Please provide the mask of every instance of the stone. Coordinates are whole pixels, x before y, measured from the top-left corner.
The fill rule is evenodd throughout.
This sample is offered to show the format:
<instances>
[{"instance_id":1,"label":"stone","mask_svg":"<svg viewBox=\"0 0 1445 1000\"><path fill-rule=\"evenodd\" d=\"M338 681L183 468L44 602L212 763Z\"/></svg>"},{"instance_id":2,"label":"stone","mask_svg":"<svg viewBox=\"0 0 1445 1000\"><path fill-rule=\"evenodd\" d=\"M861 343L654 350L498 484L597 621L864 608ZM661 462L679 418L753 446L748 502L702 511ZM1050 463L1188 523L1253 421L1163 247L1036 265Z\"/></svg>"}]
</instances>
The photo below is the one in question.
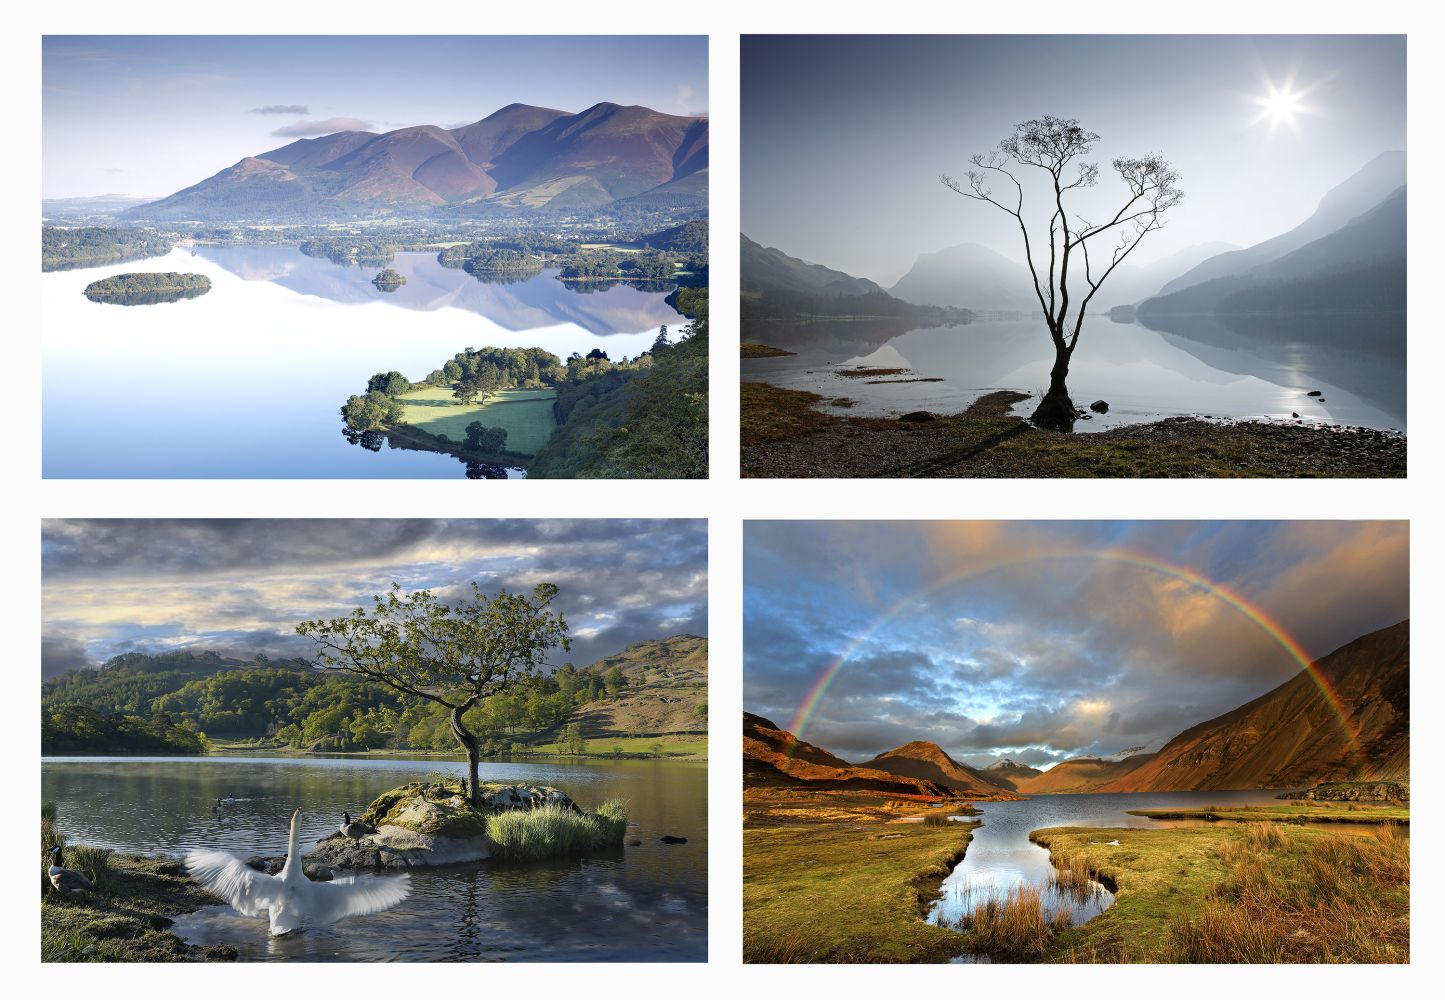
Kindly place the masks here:
<instances>
[{"instance_id":1,"label":"stone","mask_svg":"<svg viewBox=\"0 0 1445 1000\"><path fill-rule=\"evenodd\" d=\"M682 837L673 835L663 835L659 838L662 843L669 844L685 844L688 842L686 837Z\"/></svg>"},{"instance_id":2,"label":"stone","mask_svg":"<svg viewBox=\"0 0 1445 1000\"><path fill-rule=\"evenodd\" d=\"M1308 396L1315 397L1322 397L1322 390L1312 390L1307 393Z\"/></svg>"},{"instance_id":3,"label":"stone","mask_svg":"<svg viewBox=\"0 0 1445 1000\"><path fill-rule=\"evenodd\" d=\"M1097 400L1090 404L1090 410L1097 413L1104 414L1108 413L1109 409L1109 404L1103 400Z\"/></svg>"},{"instance_id":4,"label":"stone","mask_svg":"<svg viewBox=\"0 0 1445 1000\"><path fill-rule=\"evenodd\" d=\"M900 421L915 422L927 422L937 420L936 416L933 412L921 411L913 411L902 415L898 418Z\"/></svg>"}]
</instances>

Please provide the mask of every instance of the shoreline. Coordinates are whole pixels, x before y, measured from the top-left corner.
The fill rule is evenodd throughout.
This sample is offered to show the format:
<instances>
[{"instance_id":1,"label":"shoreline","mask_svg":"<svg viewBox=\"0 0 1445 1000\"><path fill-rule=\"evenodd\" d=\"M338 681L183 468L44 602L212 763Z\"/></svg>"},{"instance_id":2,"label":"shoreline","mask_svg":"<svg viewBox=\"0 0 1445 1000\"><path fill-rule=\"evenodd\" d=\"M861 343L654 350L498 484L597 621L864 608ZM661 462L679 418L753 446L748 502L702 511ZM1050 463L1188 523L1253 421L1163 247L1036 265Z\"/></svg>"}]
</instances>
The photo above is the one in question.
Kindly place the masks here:
<instances>
[{"instance_id":1,"label":"shoreline","mask_svg":"<svg viewBox=\"0 0 1445 1000\"><path fill-rule=\"evenodd\" d=\"M1005 390L988 393L957 414L907 413L906 419L836 415L817 410L820 394L777 387L765 382L741 381L741 473L744 478L1188 478L1192 477L1355 478L1404 478L1408 438L1402 433L1336 425L1306 426L1259 420L1218 421L1196 417L1173 417L1096 432L1068 434L1040 430L1010 410L1030 394Z\"/></svg>"}]
</instances>

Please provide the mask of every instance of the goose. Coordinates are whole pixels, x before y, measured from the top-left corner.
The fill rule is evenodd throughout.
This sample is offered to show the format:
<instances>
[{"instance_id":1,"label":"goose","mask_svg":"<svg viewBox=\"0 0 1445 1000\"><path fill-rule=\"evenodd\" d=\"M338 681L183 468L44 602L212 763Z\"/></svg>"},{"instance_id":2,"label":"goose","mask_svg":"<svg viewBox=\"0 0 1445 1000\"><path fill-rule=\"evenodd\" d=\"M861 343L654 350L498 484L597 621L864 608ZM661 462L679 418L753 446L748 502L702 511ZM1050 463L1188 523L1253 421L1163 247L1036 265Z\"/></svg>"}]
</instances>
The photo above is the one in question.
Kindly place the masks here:
<instances>
[{"instance_id":1,"label":"goose","mask_svg":"<svg viewBox=\"0 0 1445 1000\"><path fill-rule=\"evenodd\" d=\"M222 809L222 799L218 797L215 804L212 808L212 812L215 814L219 814Z\"/></svg>"},{"instance_id":2,"label":"goose","mask_svg":"<svg viewBox=\"0 0 1445 1000\"><path fill-rule=\"evenodd\" d=\"M359 840L368 835L378 833L377 829L372 825L358 820L353 822L348 811L343 813L343 820L338 829L341 834L351 839Z\"/></svg>"},{"instance_id":3,"label":"goose","mask_svg":"<svg viewBox=\"0 0 1445 1000\"><path fill-rule=\"evenodd\" d=\"M268 916L271 935L280 936L307 927L327 925L346 917L377 912L399 904L410 894L409 876L405 874L396 877L348 876L325 882L312 882L304 875L300 844L300 808L291 817L286 863L280 872L274 876L249 868L240 857L221 851L190 851L184 860L189 873L207 890L247 917Z\"/></svg>"},{"instance_id":4,"label":"goose","mask_svg":"<svg viewBox=\"0 0 1445 1000\"><path fill-rule=\"evenodd\" d=\"M48 869L49 880L54 890L62 893L78 894L93 890L94 886L90 879L82 873L62 866L62 848L57 846L51 849L51 863Z\"/></svg>"}]
</instances>

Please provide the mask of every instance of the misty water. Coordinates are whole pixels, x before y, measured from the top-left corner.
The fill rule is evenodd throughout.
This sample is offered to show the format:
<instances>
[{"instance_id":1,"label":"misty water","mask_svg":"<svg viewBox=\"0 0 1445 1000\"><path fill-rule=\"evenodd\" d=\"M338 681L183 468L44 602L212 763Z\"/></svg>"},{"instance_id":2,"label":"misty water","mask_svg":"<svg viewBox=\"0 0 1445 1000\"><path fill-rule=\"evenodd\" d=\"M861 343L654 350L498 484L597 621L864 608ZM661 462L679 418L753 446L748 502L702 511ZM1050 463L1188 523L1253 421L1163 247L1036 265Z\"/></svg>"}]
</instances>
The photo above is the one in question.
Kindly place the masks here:
<instances>
[{"instance_id":1,"label":"misty water","mask_svg":"<svg viewBox=\"0 0 1445 1000\"><path fill-rule=\"evenodd\" d=\"M964 858L942 882L940 898L932 904L926 919L931 923L954 926L989 899L1004 899L1012 888L1026 886L1041 889L1046 918L1064 910L1076 925L1102 913L1113 901L1113 895L1101 885L1086 898L1061 893L1049 884L1053 870L1047 849L1028 840L1031 831L1052 827L1160 828L1164 823L1129 814L1128 810L1160 808L1194 808L1276 802L1278 790L1201 792L1038 795L1019 801L976 802L980 816L960 819L982 819L982 825L975 829ZM1106 845L1116 838L1112 833L1097 840ZM1128 835L1124 832L1116 837L1124 847Z\"/></svg>"},{"instance_id":2,"label":"misty water","mask_svg":"<svg viewBox=\"0 0 1445 1000\"><path fill-rule=\"evenodd\" d=\"M1405 430L1406 400L1404 333L1402 316L1315 317L1293 321L1259 317L1230 319L1187 317L1169 320L1167 331L1101 317L1088 319L1072 362L1068 386L1080 407L1101 399L1109 404L1109 413L1080 421L1074 429L1087 432L1185 414L1221 418L1270 418L1293 422L1294 412L1305 422ZM897 324L863 321L760 325L745 332L744 338L796 352L794 357L743 360L742 378L854 401L854 406L820 405L826 412L862 416L891 416L917 410L956 414L990 391L1007 389L1034 394L1013 411L1026 417L1048 384L1053 351L1042 323L1027 319L992 319L955 327L908 330ZM845 377L837 373L852 367L909 369L904 373L870 379ZM884 381L892 379L939 379L943 381Z\"/></svg>"},{"instance_id":3,"label":"misty water","mask_svg":"<svg viewBox=\"0 0 1445 1000\"><path fill-rule=\"evenodd\" d=\"M483 781L545 783L561 788L587 809L614 797L628 801L629 838L643 842L603 857L522 864L487 861L411 870L411 896L394 909L272 939L265 918L245 918L221 904L178 917L171 930L192 944L234 944L243 960L362 961L704 961L707 956L707 765L656 761L598 761L578 764L482 762ZM262 756L246 758L47 758L42 761L42 797L57 806L59 827L71 844L94 845L137 854L176 856L191 848L218 849L244 856L284 854L291 810L301 807L303 846L335 831L344 810L356 817L381 791L434 774L463 774L466 764L456 761ZM664 834L687 837L686 845L664 845L657 839ZM216 798L233 796L238 800L213 813Z\"/></svg>"},{"instance_id":4,"label":"misty water","mask_svg":"<svg viewBox=\"0 0 1445 1000\"><path fill-rule=\"evenodd\" d=\"M389 266L406 276L408 283L389 293L370 283L382 265L344 266L281 246L200 246L144 261L42 273L42 340L43 474L50 478L458 478L466 468L453 456L385 448L377 453L348 442L337 410L349 395L363 393L370 375L393 369L420 380L466 347L541 347L562 358L599 347L611 357L635 356L650 348L660 326L687 322L665 302L666 292L618 284L603 288L558 281L554 270L487 281L439 264L434 253L400 253ZM82 290L94 280L133 271L204 273L212 281L212 291L196 299L128 308L87 300Z\"/></svg>"}]
</instances>

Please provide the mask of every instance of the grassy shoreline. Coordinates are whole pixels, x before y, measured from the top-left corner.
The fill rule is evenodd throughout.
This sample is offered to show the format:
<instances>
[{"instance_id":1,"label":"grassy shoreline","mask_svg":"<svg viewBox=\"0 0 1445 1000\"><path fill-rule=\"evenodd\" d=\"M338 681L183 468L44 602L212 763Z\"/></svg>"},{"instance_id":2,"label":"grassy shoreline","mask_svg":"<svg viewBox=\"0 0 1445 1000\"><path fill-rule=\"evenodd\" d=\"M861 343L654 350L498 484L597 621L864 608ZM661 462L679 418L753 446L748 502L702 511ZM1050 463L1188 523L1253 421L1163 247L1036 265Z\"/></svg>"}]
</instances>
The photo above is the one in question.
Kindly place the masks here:
<instances>
[{"instance_id":1,"label":"grassy shoreline","mask_svg":"<svg viewBox=\"0 0 1445 1000\"><path fill-rule=\"evenodd\" d=\"M886 478L1023 477L1173 478L1178 477L1404 477L1407 440L1401 435L1361 428L1316 427L1261 421L1220 422L1183 417L1083 434L1062 434L1039 430L1009 411L1028 394L1000 390L981 397L961 413L914 420L836 415L816 409L824 396L747 380L741 383L741 474L745 477L882 477Z\"/></svg>"}]
</instances>

